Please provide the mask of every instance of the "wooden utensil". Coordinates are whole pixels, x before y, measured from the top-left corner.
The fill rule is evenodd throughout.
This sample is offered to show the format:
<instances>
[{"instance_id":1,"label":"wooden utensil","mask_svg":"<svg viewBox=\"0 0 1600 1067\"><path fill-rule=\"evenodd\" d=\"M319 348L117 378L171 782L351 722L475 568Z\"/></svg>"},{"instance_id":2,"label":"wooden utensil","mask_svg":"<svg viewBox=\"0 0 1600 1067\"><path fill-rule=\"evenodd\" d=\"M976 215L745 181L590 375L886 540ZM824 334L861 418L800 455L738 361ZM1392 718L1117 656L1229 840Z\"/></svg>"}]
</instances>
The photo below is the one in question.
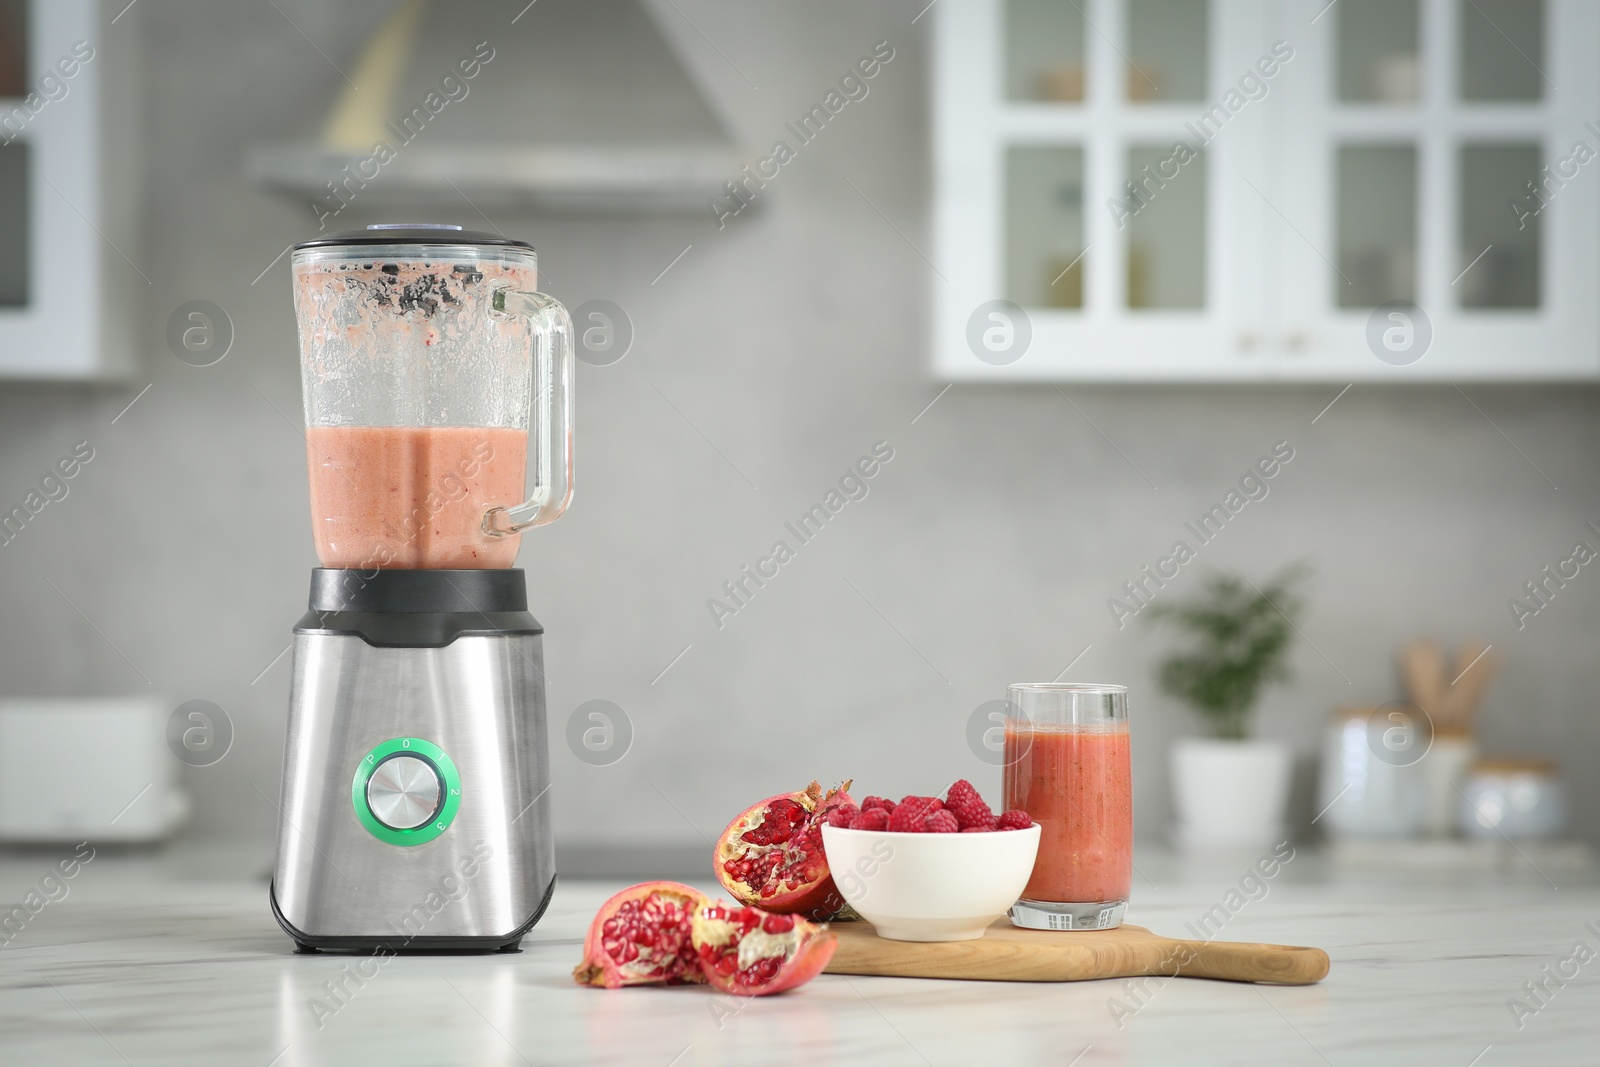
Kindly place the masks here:
<instances>
[{"instance_id":1,"label":"wooden utensil","mask_svg":"<svg viewBox=\"0 0 1600 1067\"><path fill-rule=\"evenodd\" d=\"M1487 651L1491 647L1474 641L1462 647L1456 658L1456 664L1449 679L1445 679L1445 694L1441 700L1441 732L1447 733L1470 734L1477 709L1483 695L1494 675L1498 660Z\"/></svg>"},{"instance_id":2,"label":"wooden utensil","mask_svg":"<svg viewBox=\"0 0 1600 1067\"><path fill-rule=\"evenodd\" d=\"M1001 981L1068 981L1158 975L1298 985L1318 982L1329 973L1329 955L1317 948L1231 942L1180 940L1155 935L1143 927L1126 925L1111 930L1060 932L1019 929L1002 917L978 940L947 942L904 942L879 938L870 922L831 923L839 945L825 973Z\"/></svg>"},{"instance_id":3,"label":"wooden utensil","mask_svg":"<svg viewBox=\"0 0 1600 1067\"><path fill-rule=\"evenodd\" d=\"M1432 642L1419 641L1406 645L1401 652L1402 678L1408 699L1425 713L1431 720L1436 718L1441 695L1449 679L1444 676L1445 660L1440 648Z\"/></svg>"}]
</instances>

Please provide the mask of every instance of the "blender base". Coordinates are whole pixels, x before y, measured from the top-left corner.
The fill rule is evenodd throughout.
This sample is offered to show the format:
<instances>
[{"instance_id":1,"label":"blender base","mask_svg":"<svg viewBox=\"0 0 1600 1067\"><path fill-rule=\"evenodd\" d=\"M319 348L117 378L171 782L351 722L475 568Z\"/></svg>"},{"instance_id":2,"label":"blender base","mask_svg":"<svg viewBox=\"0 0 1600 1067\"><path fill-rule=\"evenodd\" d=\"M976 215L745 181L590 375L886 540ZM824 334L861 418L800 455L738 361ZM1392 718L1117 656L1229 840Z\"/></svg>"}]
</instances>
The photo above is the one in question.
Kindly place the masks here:
<instances>
[{"instance_id":1,"label":"blender base","mask_svg":"<svg viewBox=\"0 0 1600 1067\"><path fill-rule=\"evenodd\" d=\"M528 610L522 571L316 571L313 575L309 612L295 629L277 851L270 896L274 917L300 950L481 952L512 951L547 908L556 878L551 803L541 803L550 788L541 628Z\"/></svg>"},{"instance_id":2,"label":"blender base","mask_svg":"<svg viewBox=\"0 0 1600 1067\"><path fill-rule=\"evenodd\" d=\"M553 877L534 914L514 931L504 935L478 936L419 936L403 939L384 936L340 936L320 937L306 934L296 929L284 916L278 904L275 885L269 884L269 901L273 915L282 929L294 941L296 954L316 954L322 952L358 952L373 953L382 948L393 954L478 954L518 952L523 938L540 920L550 904L557 879Z\"/></svg>"}]
</instances>

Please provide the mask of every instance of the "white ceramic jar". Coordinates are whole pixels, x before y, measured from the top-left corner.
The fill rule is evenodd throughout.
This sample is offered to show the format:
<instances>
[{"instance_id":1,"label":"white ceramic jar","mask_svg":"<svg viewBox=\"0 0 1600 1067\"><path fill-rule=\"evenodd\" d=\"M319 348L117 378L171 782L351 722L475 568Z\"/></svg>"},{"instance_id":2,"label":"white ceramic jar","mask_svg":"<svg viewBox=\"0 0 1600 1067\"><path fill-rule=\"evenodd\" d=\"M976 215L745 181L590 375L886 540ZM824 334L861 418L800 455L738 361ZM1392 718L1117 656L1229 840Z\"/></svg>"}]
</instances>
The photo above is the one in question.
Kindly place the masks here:
<instances>
[{"instance_id":1,"label":"white ceramic jar","mask_svg":"<svg viewBox=\"0 0 1600 1067\"><path fill-rule=\"evenodd\" d=\"M1463 786L1458 812L1461 831L1470 837L1525 839L1549 838L1559 834L1565 822L1565 805L1562 786L1553 763L1544 760L1480 759L1471 764Z\"/></svg>"},{"instance_id":2,"label":"white ceramic jar","mask_svg":"<svg viewBox=\"0 0 1600 1067\"><path fill-rule=\"evenodd\" d=\"M1419 764L1423 762L1430 742L1426 730L1406 705L1343 707L1334 712L1325 730L1317 809L1322 813L1318 821L1331 836L1353 838L1395 838L1416 836L1421 831L1425 818L1426 792Z\"/></svg>"}]
</instances>

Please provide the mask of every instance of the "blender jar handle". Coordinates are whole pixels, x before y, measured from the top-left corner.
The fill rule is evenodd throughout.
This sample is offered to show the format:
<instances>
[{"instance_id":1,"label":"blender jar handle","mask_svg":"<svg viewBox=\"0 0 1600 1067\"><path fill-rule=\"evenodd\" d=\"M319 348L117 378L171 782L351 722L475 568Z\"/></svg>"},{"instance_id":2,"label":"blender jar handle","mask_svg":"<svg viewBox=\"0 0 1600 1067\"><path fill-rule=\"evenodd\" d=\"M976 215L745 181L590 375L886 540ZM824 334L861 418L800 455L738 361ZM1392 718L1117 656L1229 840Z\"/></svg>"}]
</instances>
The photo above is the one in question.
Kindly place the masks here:
<instances>
[{"instance_id":1,"label":"blender jar handle","mask_svg":"<svg viewBox=\"0 0 1600 1067\"><path fill-rule=\"evenodd\" d=\"M508 288L496 289L491 305L494 311L529 319L533 325L534 360L531 405L537 436L533 443L536 453L530 499L513 508L491 508L482 519L483 534L492 537L508 536L553 521L563 513L572 497L573 324L564 305L544 294Z\"/></svg>"}]
</instances>

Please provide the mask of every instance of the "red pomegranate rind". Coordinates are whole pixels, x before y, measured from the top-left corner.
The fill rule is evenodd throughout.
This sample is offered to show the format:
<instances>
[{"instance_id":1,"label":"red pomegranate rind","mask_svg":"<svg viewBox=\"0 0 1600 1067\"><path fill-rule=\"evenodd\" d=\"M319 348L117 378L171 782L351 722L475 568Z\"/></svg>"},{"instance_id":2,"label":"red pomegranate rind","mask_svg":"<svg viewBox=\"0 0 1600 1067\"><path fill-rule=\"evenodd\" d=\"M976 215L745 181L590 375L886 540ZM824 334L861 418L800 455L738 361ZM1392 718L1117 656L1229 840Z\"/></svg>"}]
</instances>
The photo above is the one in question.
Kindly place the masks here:
<instances>
[{"instance_id":1,"label":"red pomegranate rind","mask_svg":"<svg viewBox=\"0 0 1600 1067\"><path fill-rule=\"evenodd\" d=\"M692 937L701 970L711 985L724 992L747 996L761 996L783 992L810 980L823 970L836 948L837 938L823 927L788 914L771 914L755 908L731 906L721 901L698 907L692 919Z\"/></svg>"},{"instance_id":2,"label":"red pomegranate rind","mask_svg":"<svg viewBox=\"0 0 1600 1067\"><path fill-rule=\"evenodd\" d=\"M770 797L740 814L724 831L715 848L714 868L719 881L739 902L772 912L826 919L838 911L844 903L829 872L820 831L833 808L845 805L855 808L846 783L825 793L815 781L804 791Z\"/></svg>"},{"instance_id":3,"label":"red pomegranate rind","mask_svg":"<svg viewBox=\"0 0 1600 1067\"><path fill-rule=\"evenodd\" d=\"M585 941L584 959L572 972L578 983L610 988L643 984L676 984L705 982L691 938L691 918L707 900L702 893L677 882L660 881L633 886L613 896L602 906L592 922Z\"/></svg>"},{"instance_id":4,"label":"red pomegranate rind","mask_svg":"<svg viewBox=\"0 0 1600 1067\"><path fill-rule=\"evenodd\" d=\"M999 817L998 830L1008 830L1025 829L1033 826L1033 820L1027 812L1020 810L1007 810Z\"/></svg>"}]
</instances>

